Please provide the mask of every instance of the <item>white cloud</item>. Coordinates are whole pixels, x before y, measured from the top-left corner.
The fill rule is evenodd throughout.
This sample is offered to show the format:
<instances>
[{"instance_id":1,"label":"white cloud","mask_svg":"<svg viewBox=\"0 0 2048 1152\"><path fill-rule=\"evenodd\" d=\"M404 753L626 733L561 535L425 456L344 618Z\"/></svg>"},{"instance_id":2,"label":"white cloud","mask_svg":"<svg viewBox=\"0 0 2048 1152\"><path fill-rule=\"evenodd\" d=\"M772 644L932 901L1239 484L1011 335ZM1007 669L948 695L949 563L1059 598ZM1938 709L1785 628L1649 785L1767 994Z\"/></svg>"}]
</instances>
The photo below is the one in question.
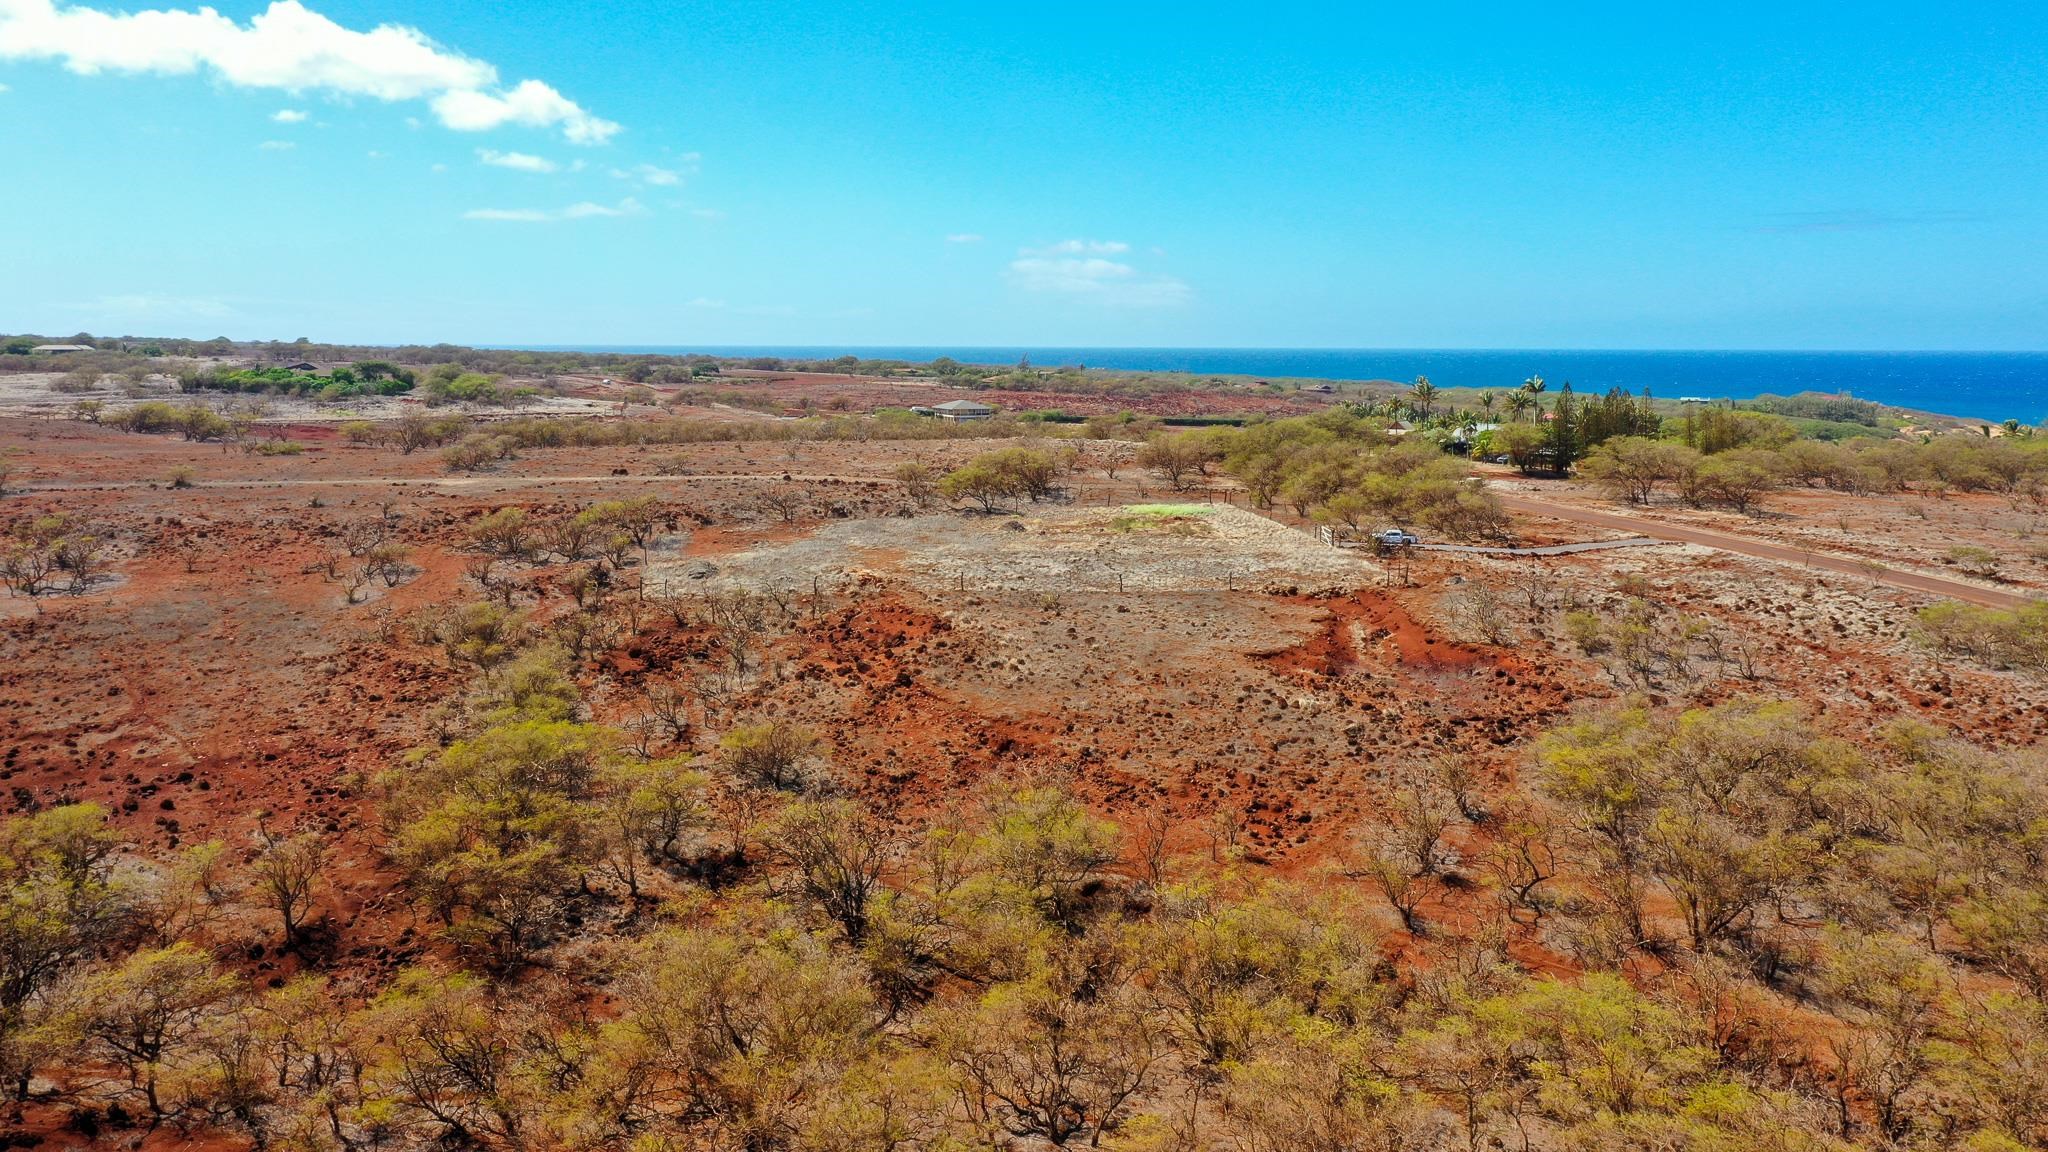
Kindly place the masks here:
<instances>
[{"instance_id":1,"label":"white cloud","mask_svg":"<svg viewBox=\"0 0 2048 1152\"><path fill-rule=\"evenodd\" d=\"M558 171L556 163L539 156L516 152L502 152L490 149L478 149L477 153L482 164L533 173L552 173Z\"/></svg>"},{"instance_id":2,"label":"white cloud","mask_svg":"<svg viewBox=\"0 0 2048 1152\"><path fill-rule=\"evenodd\" d=\"M952 244L968 244L979 243L985 238L981 235L974 233L956 233L945 236L946 242Z\"/></svg>"},{"instance_id":3,"label":"white cloud","mask_svg":"<svg viewBox=\"0 0 2048 1152\"><path fill-rule=\"evenodd\" d=\"M607 206L589 202L582 202L564 209L562 214L565 218L572 219L588 217L624 216L643 214L645 210L635 199L628 197L615 206Z\"/></svg>"},{"instance_id":4,"label":"white cloud","mask_svg":"<svg viewBox=\"0 0 2048 1152\"><path fill-rule=\"evenodd\" d=\"M188 75L206 71L235 87L367 97L390 102L428 99L445 127L472 132L509 125L556 129L574 143L603 143L621 127L591 114L544 83L529 79L501 91L495 67L441 47L417 29L386 23L366 32L350 30L292 0L276 0L244 26L210 8L117 13L47 0L0 0L0 59L59 61L74 74L93 75L103 72Z\"/></svg>"},{"instance_id":5,"label":"white cloud","mask_svg":"<svg viewBox=\"0 0 2048 1152\"><path fill-rule=\"evenodd\" d=\"M577 144L602 144L622 129L620 125L591 115L547 84L527 79L501 95L472 89L449 90L433 100L432 107L445 125L455 130L482 131L509 125L544 128L559 127L566 139Z\"/></svg>"},{"instance_id":6,"label":"white cloud","mask_svg":"<svg viewBox=\"0 0 2048 1152\"><path fill-rule=\"evenodd\" d=\"M275 140L266 140L258 145L259 149L270 151L283 151L295 148L295 143L291 141Z\"/></svg>"},{"instance_id":7,"label":"white cloud","mask_svg":"<svg viewBox=\"0 0 2048 1152\"><path fill-rule=\"evenodd\" d=\"M5 94L12 90L9 86L3 83L0 83L0 94Z\"/></svg>"},{"instance_id":8,"label":"white cloud","mask_svg":"<svg viewBox=\"0 0 2048 1152\"><path fill-rule=\"evenodd\" d=\"M274 122L282 124L294 124L303 123L309 118L309 114L301 110L291 109L282 109L272 114L270 118Z\"/></svg>"},{"instance_id":9,"label":"white cloud","mask_svg":"<svg viewBox=\"0 0 2048 1152\"><path fill-rule=\"evenodd\" d=\"M685 173L644 163L631 168L613 168L610 174L616 179L636 181L645 185L666 187L680 185Z\"/></svg>"},{"instance_id":10,"label":"white cloud","mask_svg":"<svg viewBox=\"0 0 2048 1152\"><path fill-rule=\"evenodd\" d=\"M688 307L702 309L720 309L726 307L726 301L722 299L698 297L688 301Z\"/></svg>"},{"instance_id":11,"label":"white cloud","mask_svg":"<svg viewBox=\"0 0 2048 1152\"><path fill-rule=\"evenodd\" d=\"M1072 239L1059 242L1033 252L1026 250L1028 254L1049 255L1067 255L1106 256L1127 253L1131 245L1120 241L1103 241Z\"/></svg>"},{"instance_id":12,"label":"white cloud","mask_svg":"<svg viewBox=\"0 0 2048 1152\"><path fill-rule=\"evenodd\" d=\"M1188 285L1175 277L1142 273L1130 264L1105 257L1129 252L1129 244L1113 241L1069 240L1039 248L1022 248L1007 270L1012 281L1027 291L1067 295L1124 307L1168 307L1185 303L1191 294Z\"/></svg>"},{"instance_id":13,"label":"white cloud","mask_svg":"<svg viewBox=\"0 0 2048 1152\"><path fill-rule=\"evenodd\" d=\"M465 219L483 221L538 223L598 217L623 217L643 214L646 209L637 201L629 196L615 205L606 205L586 201L558 209L475 209L464 214Z\"/></svg>"},{"instance_id":14,"label":"white cloud","mask_svg":"<svg viewBox=\"0 0 2048 1152\"><path fill-rule=\"evenodd\" d=\"M719 209L699 207L690 209L690 214L695 217L708 220L717 220L726 218L727 213Z\"/></svg>"}]
</instances>

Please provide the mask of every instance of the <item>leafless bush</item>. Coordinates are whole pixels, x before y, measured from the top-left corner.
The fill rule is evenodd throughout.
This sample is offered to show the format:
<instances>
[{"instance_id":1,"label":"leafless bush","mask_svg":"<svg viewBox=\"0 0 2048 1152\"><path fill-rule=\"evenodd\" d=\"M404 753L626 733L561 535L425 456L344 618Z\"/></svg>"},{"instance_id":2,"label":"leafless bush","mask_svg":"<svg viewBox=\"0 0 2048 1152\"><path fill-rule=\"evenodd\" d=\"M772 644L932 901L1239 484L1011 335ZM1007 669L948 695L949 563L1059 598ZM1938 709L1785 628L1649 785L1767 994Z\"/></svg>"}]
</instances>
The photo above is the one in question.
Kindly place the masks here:
<instances>
[{"instance_id":1,"label":"leafless bush","mask_svg":"<svg viewBox=\"0 0 2048 1152\"><path fill-rule=\"evenodd\" d=\"M793 523L808 507L810 500L809 490L800 487L777 485L769 488L761 497L762 504L775 513L786 523Z\"/></svg>"},{"instance_id":2,"label":"leafless bush","mask_svg":"<svg viewBox=\"0 0 2048 1152\"><path fill-rule=\"evenodd\" d=\"M689 696L672 682L655 681L647 684L644 690L648 713L671 740L679 742L686 738L691 728Z\"/></svg>"},{"instance_id":3,"label":"leafless bush","mask_svg":"<svg viewBox=\"0 0 2048 1152\"><path fill-rule=\"evenodd\" d=\"M1457 816L1457 807L1443 789L1432 782L1415 780L1402 787L1394 801L1389 825L1380 842L1398 858L1405 860L1417 876L1433 875L1442 871L1456 859L1444 844L1443 836Z\"/></svg>"},{"instance_id":4,"label":"leafless bush","mask_svg":"<svg viewBox=\"0 0 2048 1152\"><path fill-rule=\"evenodd\" d=\"M700 617L716 633L723 656L721 671L728 687L734 691L743 687L754 669L756 651L767 632L770 602L764 597L743 590L721 594L707 594L699 600Z\"/></svg>"},{"instance_id":5,"label":"leafless bush","mask_svg":"<svg viewBox=\"0 0 2048 1152\"><path fill-rule=\"evenodd\" d=\"M1518 637L1509 622L1506 602L1491 586L1468 579L1465 584L1444 596L1442 602L1446 617L1461 639L1493 646L1503 646L1514 642Z\"/></svg>"},{"instance_id":6,"label":"leafless bush","mask_svg":"<svg viewBox=\"0 0 2048 1152\"><path fill-rule=\"evenodd\" d=\"M349 557L359 557L384 544L390 536L390 525L380 518L352 522L343 526L340 535L342 546Z\"/></svg>"}]
</instances>

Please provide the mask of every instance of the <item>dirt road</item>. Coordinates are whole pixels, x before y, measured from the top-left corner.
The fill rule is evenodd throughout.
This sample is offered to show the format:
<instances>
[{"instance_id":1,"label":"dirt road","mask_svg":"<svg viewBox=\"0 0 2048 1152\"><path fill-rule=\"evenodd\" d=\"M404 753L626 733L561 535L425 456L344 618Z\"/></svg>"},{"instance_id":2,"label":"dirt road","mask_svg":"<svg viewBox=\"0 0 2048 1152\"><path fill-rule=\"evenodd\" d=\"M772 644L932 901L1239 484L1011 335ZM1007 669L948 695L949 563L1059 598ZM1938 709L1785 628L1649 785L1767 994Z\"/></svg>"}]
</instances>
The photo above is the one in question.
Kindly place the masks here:
<instances>
[{"instance_id":1,"label":"dirt road","mask_svg":"<svg viewBox=\"0 0 2048 1152\"><path fill-rule=\"evenodd\" d=\"M1429 543L1414 545L1417 550L1467 555L1552 556L1572 554L1583 552L1666 544L1665 540L1641 537L1613 540L1603 540L1530 547L1506 547Z\"/></svg>"},{"instance_id":2,"label":"dirt road","mask_svg":"<svg viewBox=\"0 0 2048 1152\"><path fill-rule=\"evenodd\" d=\"M1884 568L1873 569L1867 562L1854 558L1812 551L1733 534L1673 524L1619 512L1604 511L1520 495L1497 493L1503 506L1510 511L1561 519L1603 528L1634 533L1665 541L1692 544L1751 557L1830 571L1898 588L1995 608L2014 608L2028 602L2028 597L1960 581Z\"/></svg>"}]
</instances>

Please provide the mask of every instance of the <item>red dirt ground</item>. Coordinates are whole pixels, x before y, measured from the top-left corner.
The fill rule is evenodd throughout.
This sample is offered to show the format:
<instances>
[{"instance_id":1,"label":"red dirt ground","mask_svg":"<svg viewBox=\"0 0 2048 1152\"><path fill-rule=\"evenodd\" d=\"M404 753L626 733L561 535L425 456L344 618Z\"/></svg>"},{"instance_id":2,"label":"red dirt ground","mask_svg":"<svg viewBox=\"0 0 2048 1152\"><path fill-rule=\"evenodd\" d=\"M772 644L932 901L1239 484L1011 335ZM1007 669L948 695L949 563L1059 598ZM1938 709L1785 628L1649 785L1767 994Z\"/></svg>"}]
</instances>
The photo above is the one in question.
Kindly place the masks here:
<instances>
[{"instance_id":1,"label":"red dirt ground","mask_svg":"<svg viewBox=\"0 0 2048 1152\"><path fill-rule=\"evenodd\" d=\"M102 802L149 856L216 836L246 855L257 827L323 829L335 848L329 915L342 964L386 968L419 952L413 914L383 865L371 780L435 737L433 711L461 694L470 678L407 625L420 612L477 598L458 547L468 520L507 504L554 516L607 496L653 494L672 507L681 559L713 558L810 531L822 518L907 514L909 502L883 479L906 457L956 463L989 443L809 444L795 460L778 444L538 451L488 475L448 478L434 453L407 455L325 441L301 457L265 457L75 425L0 420L0 444L21 450L14 493L0 500L0 525L58 510L101 527L115 544L114 580L85 596L0 600L0 800L12 812L69 799ZM1470 755L1497 786L1520 770L1535 732L1626 688L1555 632L1520 623L1505 647L1455 634L1445 611L1454 578L1513 591L1516 565L1436 558L1416 564L1417 587L1368 587L1330 597L1204 592L1069 595L1054 609L1023 593L944 597L889 578L834 592L770 644L771 668L743 703L749 715L793 717L825 733L843 784L908 822L971 802L991 778L1064 777L1103 812L1129 824L1165 811L1177 850L1210 851L1217 812L1237 812L1248 858L1301 872L1341 856L1361 818L1385 805L1395 776L1445 752ZM2009 674L1943 664L1909 639L1914 594L1699 550L1657 548L1563 558L1543 565L1547 581L1592 603L1621 603L1620 579L1646 580L1661 603L1773 640L1755 686L1717 676L1655 689L1661 699L1705 702L1758 689L1809 701L1826 726L1861 737L1892 716L1920 716L1989 743L2030 744L2048 735L2039 687ZM707 656L706 639L651 612L580 672L600 719L633 717L648 681L688 678ZM325 573L343 526L388 514L421 572L352 606ZM803 522L785 526L758 506L758 493L787 474L818 494ZM1109 501L1134 497L1143 476L1077 480ZM179 465L198 470L201 487L178 491L161 481ZM682 457L693 476L654 476L661 457Z\"/></svg>"}]
</instances>

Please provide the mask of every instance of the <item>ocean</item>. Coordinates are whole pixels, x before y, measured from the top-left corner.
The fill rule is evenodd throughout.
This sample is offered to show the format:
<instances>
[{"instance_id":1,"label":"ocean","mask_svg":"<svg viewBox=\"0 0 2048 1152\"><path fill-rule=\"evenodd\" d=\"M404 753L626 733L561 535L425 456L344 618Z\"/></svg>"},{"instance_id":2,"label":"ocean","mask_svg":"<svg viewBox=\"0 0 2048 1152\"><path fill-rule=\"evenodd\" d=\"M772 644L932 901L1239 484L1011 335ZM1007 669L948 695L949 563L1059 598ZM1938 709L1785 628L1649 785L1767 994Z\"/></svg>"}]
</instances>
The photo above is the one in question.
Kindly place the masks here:
<instances>
[{"instance_id":1,"label":"ocean","mask_svg":"<svg viewBox=\"0 0 2048 1152\"><path fill-rule=\"evenodd\" d=\"M2029 424L2048 423L2048 352L1855 352L1151 348L673 346L562 346L561 351L829 358L843 355L922 362L945 356L964 363L1013 365L1027 355L1034 365L1341 380L1410 380L1425 374L1441 387L1512 388L1531 375L1542 375L1554 389L1568 381L1580 395L1620 387L1636 392L1646 387L1659 397L1697 396L1745 399L1764 393L1839 392L1883 404L1993 422L2013 418Z\"/></svg>"}]
</instances>

